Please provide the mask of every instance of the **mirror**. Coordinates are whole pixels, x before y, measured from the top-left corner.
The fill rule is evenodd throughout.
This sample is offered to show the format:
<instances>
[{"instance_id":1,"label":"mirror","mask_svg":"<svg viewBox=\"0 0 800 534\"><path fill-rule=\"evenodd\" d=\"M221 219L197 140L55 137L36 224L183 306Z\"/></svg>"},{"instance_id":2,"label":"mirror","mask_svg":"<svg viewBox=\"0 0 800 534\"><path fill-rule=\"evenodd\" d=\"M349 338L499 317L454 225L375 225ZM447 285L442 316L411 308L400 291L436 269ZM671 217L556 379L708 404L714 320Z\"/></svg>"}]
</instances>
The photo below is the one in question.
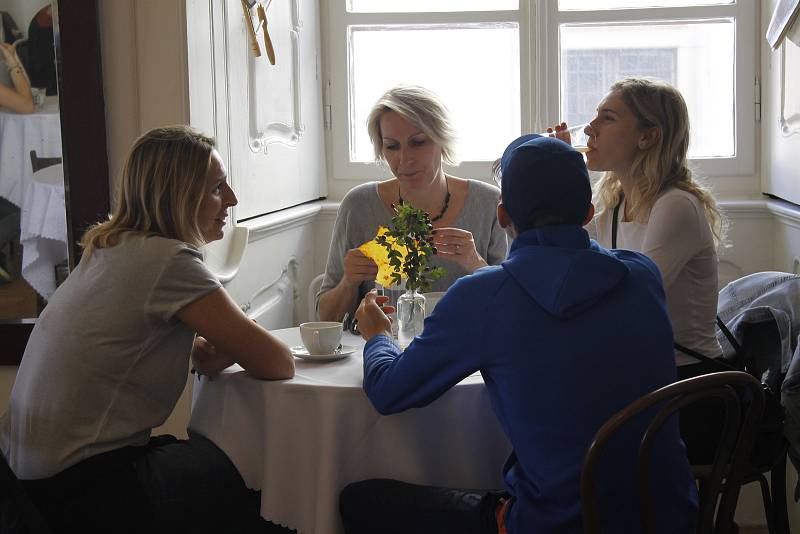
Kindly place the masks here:
<instances>
[{"instance_id":1,"label":"mirror","mask_svg":"<svg viewBox=\"0 0 800 534\"><path fill-rule=\"evenodd\" d=\"M52 4L52 22L58 95L50 95L49 108L43 107L35 113L55 107L60 123L64 202L67 210L62 222L66 229L66 240L64 244L69 256L69 268L73 268L81 255L77 243L84 230L109 211L109 203L103 89L96 0L59 0ZM18 364L28 337L35 321L35 314L26 313L21 314L34 316L0 319L0 364ZM51 172L44 182L58 188L57 173ZM0 12L6 4L20 5L16 2L0 0ZM37 293L37 313L44 303ZM43 251L50 252L46 247L51 244L45 241ZM55 154L36 154L40 156L59 156Z\"/></svg>"},{"instance_id":2,"label":"mirror","mask_svg":"<svg viewBox=\"0 0 800 534\"><path fill-rule=\"evenodd\" d=\"M21 4L0 0L1 21L0 39L11 46L17 58L7 59L0 69L0 83L6 98L0 101L0 246L0 319L35 318L56 289L56 272L65 273L68 256L60 120L54 51L53 13L51 5L28 2ZM19 101L12 100L18 90L28 92L28 81L34 96L35 107L26 110ZM11 65L21 65L25 71L11 71ZM57 271L56 265L64 265Z\"/></svg>"}]
</instances>

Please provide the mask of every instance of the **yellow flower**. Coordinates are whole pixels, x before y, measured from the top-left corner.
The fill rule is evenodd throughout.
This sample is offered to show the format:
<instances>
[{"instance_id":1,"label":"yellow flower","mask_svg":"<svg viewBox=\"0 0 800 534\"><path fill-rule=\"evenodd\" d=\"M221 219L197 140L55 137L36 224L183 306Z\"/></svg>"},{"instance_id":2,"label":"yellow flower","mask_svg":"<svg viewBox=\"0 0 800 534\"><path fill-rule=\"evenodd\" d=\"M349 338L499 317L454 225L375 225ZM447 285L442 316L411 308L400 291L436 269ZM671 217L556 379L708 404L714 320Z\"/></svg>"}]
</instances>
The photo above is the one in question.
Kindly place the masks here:
<instances>
[{"instance_id":1,"label":"yellow flower","mask_svg":"<svg viewBox=\"0 0 800 534\"><path fill-rule=\"evenodd\" d=\"M373 239L363 244L358 248L363 254L371 259L377 264L379 269L375 281L385 287L390 287L393 283L392 273L396 272L394 268L389 263L388 250ZM398 251L402 262L408 252L406 247L401 245L396 244L395 238L388 236L387 241L392 244L392 249ZM380 225L376 237L386 234L388 229ZM398 271L403 279L408 278L402 271Z\"/></svg>"}]
</instances>

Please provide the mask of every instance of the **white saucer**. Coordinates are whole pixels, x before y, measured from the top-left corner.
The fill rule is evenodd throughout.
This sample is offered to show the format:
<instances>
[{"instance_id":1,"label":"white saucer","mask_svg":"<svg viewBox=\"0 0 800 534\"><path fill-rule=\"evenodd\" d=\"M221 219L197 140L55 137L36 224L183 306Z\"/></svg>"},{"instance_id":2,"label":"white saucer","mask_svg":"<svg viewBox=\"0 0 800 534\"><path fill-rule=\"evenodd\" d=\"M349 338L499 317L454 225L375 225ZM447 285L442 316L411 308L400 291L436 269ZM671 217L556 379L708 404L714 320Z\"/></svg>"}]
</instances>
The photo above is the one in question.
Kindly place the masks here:
<instances>
[{"instance_id":1,"label":"white saucer","mask_svg":"<svg viewBox=\"0 0 800 534\"><path fill-rule=\"evenodd\" d=\"M357 351L358 347L346 345L342 345L341 348L330 354L310 354L306 348L302 346L297 346L291 347L291 351L294 356L305 360L321 362L333 361L342 359Z\"/></svg>"}]
</instances>

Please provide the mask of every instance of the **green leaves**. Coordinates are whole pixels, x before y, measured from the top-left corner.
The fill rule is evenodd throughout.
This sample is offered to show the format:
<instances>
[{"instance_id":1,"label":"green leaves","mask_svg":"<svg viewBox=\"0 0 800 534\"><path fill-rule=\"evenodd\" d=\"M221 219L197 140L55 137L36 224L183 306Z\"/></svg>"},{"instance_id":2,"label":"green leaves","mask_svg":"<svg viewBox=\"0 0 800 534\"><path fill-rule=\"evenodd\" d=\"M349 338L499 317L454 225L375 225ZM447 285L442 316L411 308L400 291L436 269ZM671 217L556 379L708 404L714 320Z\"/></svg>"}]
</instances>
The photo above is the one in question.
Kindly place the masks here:
<instances>
[{"instance_id":1,"label":"green leaves","mask_svg":"<svg viewBox=\"0 0 800 534\"><path fill-rule=\"evenodd\" d=\"M437 252L433 244L432 232L433 228L428 214L406 203L394 205L395 214L392 219L391 227L387 233L376 238L376 242L387 249L390 265L395 269L391 276L395 284L399 284L402 279L401 272L407 276L406 288L423 292L428 291L432 282L444 276L447 272L441 267L434 268L428 265L431 257ZM404 259L392 246L385 237L390 236L394 238L398 244L406 247L408 251Z\"/></svg>"}]
</instances>

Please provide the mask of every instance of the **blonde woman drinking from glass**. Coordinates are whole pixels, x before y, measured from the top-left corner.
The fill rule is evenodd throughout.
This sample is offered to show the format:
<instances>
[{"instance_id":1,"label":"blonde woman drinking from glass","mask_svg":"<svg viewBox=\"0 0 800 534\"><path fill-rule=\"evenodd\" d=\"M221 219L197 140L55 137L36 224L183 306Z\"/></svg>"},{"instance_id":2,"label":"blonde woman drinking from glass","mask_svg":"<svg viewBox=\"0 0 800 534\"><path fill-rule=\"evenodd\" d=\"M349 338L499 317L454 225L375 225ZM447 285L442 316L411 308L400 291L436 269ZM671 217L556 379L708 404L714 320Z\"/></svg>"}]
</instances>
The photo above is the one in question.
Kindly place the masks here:
<instances>
[{"instance_id":1,"label":"blonde woman drinking from glass","mask_svg":"<svg viewBox=\"0 0 800 534\"><path fill-rule=\"evenodd\" d=\"M597 108L597 115L585 129L588 139L587 166L592 171L606 171L595 191L598 213L588 226L589 233L603 246L638 251L650 257L660 269L665 289L668 310L673 325L678 379L682 379L720 370L720 366L692 355L719 358L722 352L716 337L716 320L718 291L717 246L724 237L725 221L711 193L694 178L687 161L690 132L688 109L680 91L666 83L642 78L626 78L614 84ZM692 463L706 463L712 459L719 434L715 406L698 406L681 412L681 431ZM566 124L555 126L555 135L567 141ZM620 343L625 343L625 333L620 332Z\"/></svg>"},{"instance_id":2,"label":"blonde woman drinking from glass","mask_svg":"<svg viewBox=\"0 0 800 534\"><path fill-rule=\"evenodd\" d=\"M597 108L597 115L584 130L589 137L586 160L589 170L606 172L595 189L599 211L588 228L602 246L640 251L652 258L661 271L674 330L679 377L695 376L710 366L687 354L686 349L714 359L722 354L715 333L718 288L716 247L723 237L725 221L709 191L695 180L687 162L690 128L687 106L679 91L666 83L642 78L626 78L614 84ZM557 137L563 131L566 124L555 127Z\"/></svg>"}]
</instances>

